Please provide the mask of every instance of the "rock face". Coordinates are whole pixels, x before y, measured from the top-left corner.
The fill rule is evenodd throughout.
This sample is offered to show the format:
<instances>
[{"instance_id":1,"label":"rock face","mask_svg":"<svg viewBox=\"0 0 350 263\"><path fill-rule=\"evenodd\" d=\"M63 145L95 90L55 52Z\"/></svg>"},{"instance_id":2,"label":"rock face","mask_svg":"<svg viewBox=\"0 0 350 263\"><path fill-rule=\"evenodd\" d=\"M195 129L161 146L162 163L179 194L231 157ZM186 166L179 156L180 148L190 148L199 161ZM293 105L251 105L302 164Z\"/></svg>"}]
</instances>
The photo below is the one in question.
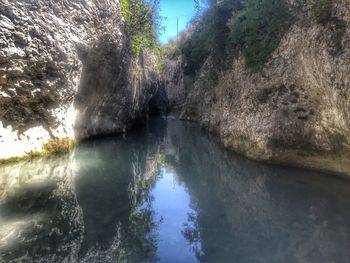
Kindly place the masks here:
<instances>
[{"instance_id":1,"label":"rock face","mask_svg":"<svg viewBox=\"0 0 350 263\"><path fill-rule=\"evenodd\" d=\"M155 56L144 52L136 61L130 54L119 0L26 1L22 0L13 1L3 0L0 4L0 159L22 155L26 153L40 151L42 146L51 138L85 138L101 134L120 132L130 127L136 119L145 117L147 113L147 104L157 87L153 86L157 77Z\"/></svg>"},{"instance_id":2,"label":"rock face","mask_svg":"<svg viewBox=\"0 0 350 263\"><path fill-rule=\"evenodd\" d=\"M170 112L171 109L169 105L169 101L167 95L163 81L158 83L161 85L157 92L152 98L149 103L149 111L151 115L165 115Z\"/></svg>"},{"instance_id":3,"label":"rock face","mask_svg":"<svg viewBox=\"0 0 350 263\"><path fill-rule=\"evenodd\" d=\"M169 106L174 109L182 106L185 102L186 98L186 93L187 95L186 89L191 83L192 77L188 76L184 74L182 69L183 63L183 59L180 57L173 59L168 59L165 63L164 68L162 72L162 79L164 83L166 92L169 102Z\"/></svg>"},{"instance_id":4,"label":"rock face","mask_svg":"<svg viewBox=\"0 0 350 263\"><path fill-rule=\"evenodd\" d=\"M189 91L182 114L182 118L199 122L205 127L217 132L225 145L253 159L312 168L330 172L350 175L350 116L349 112L350 100L350 6L348 1L333 1L333 9L332 18L324 24L319 24L311 19L296 22L282 40L279 47L273 54L262 73L252 73L246 69L242 56L232 61L232 69L220 73L218 82L211 79L213 67L210 57L198 74L196 81Z\"/></svg>"},{"instance_id":5,"label":"rock face","mask_svg":"<svg viewBox=\"0 0 350 263\"><path fill-rule=\"evenodd\" d=\"M146 50L142 52L137 60L131 59L128 49L124 47L118 48L113 41L104 38L100 43L101 46L91 50L82 55L83 67L82 79L76 96L75 105L78 110L77 122L75 126L77 138L88 138L92 136L107 134L124 132L132 126L136 120L141 121L145 120L148 115L150 101L155 94L162 88L160 80L156 69L157 65L157 57Z\"/></svg>"}]
</instances>

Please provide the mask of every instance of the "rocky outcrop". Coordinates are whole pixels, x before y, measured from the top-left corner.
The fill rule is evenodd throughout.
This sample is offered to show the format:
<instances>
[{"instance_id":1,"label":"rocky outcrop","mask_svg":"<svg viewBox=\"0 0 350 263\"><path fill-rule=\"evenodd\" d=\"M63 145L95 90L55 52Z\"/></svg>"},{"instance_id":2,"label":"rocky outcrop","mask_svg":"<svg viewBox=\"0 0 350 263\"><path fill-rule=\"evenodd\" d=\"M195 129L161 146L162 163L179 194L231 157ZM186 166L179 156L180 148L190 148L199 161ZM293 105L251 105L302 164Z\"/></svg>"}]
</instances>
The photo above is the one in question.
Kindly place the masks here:
<instances>
[{"instance_id":1,"label":"rocky outcrop","mask_svg":"<svg viewBox=\"0 0 350 263\"><path fill-rule=\"evenodd\" d=\"M14 1L3 0L0 4L0 159L41 151L42 145L53 138L87 138L93 136L124 131L132 126L136 119L142 119L147 115L148 103L158 86L156 63L156 58L148 52L143 52L138 59L132 59L121 13L120 1L111 0L35 1L18 0Z\"/></svg>"},{"instance_id":2,"label":"rocky outcrop","mask_svg":"<svg viewBox=\"0 0 350 263\"><path fill-rule=\"evenodd\" d=\"M125 132L127 129L131 128L135 121L142 121L146 119L148 115L150 101L162 87L157 71L157 57L145 49L137 60L131 58L127 48L118 48L113 41L104 38L100 43L101 46L89 51L82 55L83 69L81 81L75 101L75 105L79 112L77 118L75 129L77 138L86 138L99 135Z\"/></svg>"},{"instance_id":3,"label":"rocky outcrop","mask_svg":"<svg viewBox=\"0 0 350 263\"><path fill-rule=\"evenodd\" d=\"M217 132L225 145L253 159L312 168L330 172L350 175L350 117L349 113L350 99L350 66L350 6L348 1L333 1L333 11L331 19L321 25L310 18L297 20L284 37L264 69L261 73L252 73L246 69L244 59L240 56L232 61L232 69L220 72L218 80L211 78L214 67L210 57L198 73L196 81L189 91L182 114L182 118L200 122L203 126Z\"/></svg>"},{"instance_id":4,"label":"rocky outcrop","mask_svg":"<svg viewBox=\"0 0 350 263\"><path fill-rule=\"evenodd\" d=\"M149 111L151 115L165 115L169 113L171 109L169 103L166 90L163 82L159 82L160 86L156 93L151 99L149 103Z\"/></svg>"},{"instance_id":5,"label":"rocky outcrop","mask_svg":"<svg viewBox=\"0 0 350 263\"><path fill-rule=\"evenodd\" d=\"M192 77L184 74L182 69L183 67L183 59L180 55L180 57L170 59L166 59L162 73L162 79L165 85L166 92L169 102L169 106L173 109L180 107L185 103L186 99L186 87L190 86L192 82Z\"/></svg>"}]
</instances>

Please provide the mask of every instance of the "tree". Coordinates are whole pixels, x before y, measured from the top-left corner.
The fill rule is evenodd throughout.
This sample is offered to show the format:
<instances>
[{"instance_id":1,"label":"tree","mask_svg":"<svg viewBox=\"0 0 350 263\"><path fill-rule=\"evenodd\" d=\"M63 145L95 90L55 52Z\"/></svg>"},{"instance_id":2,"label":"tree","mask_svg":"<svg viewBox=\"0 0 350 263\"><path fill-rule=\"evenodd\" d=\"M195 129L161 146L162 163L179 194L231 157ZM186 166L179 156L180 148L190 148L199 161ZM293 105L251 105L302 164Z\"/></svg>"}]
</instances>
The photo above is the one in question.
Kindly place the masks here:
<instances>
[{"instance_id":1,"label":"tree","mask_svg":"<svg viewBox=\"0 0 350 263\"><path fill-rule=\"evenodd\" d=\"M238 48L242 50L246 61L246 65L256 71L260 71L272 52L278 47L280 40L291 24L293 17L289 11L288 6L285 0L244 0L244 9L230 21L229 25L231 29L230 37L231 39L232 48Z\"/></svg>"},{"instance_id":2,"label":"tree","mask_svg":"<svg viewBox=\"0 0 350 263\"><path fill-rule=\"evenodd\" d=\"M162 19L159 15L159 0L122 0L122 14L125 20L127 29L131 40L131 44L134 54L134 55L138 56L142 48L148 48L153 50L158 48L158 34L161 29L161 19Z\"/></svg>"}]
</instances>

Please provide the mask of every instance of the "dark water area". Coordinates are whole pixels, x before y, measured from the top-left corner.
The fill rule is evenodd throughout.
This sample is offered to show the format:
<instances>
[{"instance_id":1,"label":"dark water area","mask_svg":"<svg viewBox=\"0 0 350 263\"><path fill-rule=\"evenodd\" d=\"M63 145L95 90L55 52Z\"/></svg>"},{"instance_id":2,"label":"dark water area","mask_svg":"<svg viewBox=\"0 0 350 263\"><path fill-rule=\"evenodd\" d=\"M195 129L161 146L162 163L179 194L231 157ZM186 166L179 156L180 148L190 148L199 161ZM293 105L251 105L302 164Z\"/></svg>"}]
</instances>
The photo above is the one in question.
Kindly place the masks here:
<instances>
[{"instance_id":1,"label":"dark water area","mask_svg":"<svg viewBox=\"0 0 350 263\"><path fill-rule=\"evenodd\" d=\"M222 148L216 137L207 133L194 124L175 120L152 119L146 127L130 133L125 137L119 136L93 140L80 144L72 154L44 159L39 159L0 167L0 262L175 262L229 262L246 263L255 262L350 263L350 180L343 178L300 169L274 166L253 162Z\"/></svg>"}]
</instances>

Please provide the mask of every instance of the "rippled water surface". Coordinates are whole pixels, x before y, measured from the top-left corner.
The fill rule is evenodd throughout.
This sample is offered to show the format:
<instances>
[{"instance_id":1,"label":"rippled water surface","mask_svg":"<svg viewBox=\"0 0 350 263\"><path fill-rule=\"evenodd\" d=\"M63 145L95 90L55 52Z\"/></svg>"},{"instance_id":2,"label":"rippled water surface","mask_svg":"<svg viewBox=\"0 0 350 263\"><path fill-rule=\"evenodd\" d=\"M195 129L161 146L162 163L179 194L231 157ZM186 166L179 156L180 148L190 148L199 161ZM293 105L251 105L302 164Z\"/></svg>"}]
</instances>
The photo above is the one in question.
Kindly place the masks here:
<instances>
[{"instance_id":1,"label":"rippled water surface","mask_svg":"<svg viewBox=\"0 0 350 263\"><path fill-rule=\"evenodd\" d=\"M201 130L196 125L172 120L152 119L146 128L142 128L123 137L119 136L89 141L78 146L72 154L36 160L0 167L0 262L178 262L224 262L251 263L259 262L350 263L350 182L346 179L298 169L271 166L253 162L223 149L215 137Z\"/></svg>"}]
</instances>

